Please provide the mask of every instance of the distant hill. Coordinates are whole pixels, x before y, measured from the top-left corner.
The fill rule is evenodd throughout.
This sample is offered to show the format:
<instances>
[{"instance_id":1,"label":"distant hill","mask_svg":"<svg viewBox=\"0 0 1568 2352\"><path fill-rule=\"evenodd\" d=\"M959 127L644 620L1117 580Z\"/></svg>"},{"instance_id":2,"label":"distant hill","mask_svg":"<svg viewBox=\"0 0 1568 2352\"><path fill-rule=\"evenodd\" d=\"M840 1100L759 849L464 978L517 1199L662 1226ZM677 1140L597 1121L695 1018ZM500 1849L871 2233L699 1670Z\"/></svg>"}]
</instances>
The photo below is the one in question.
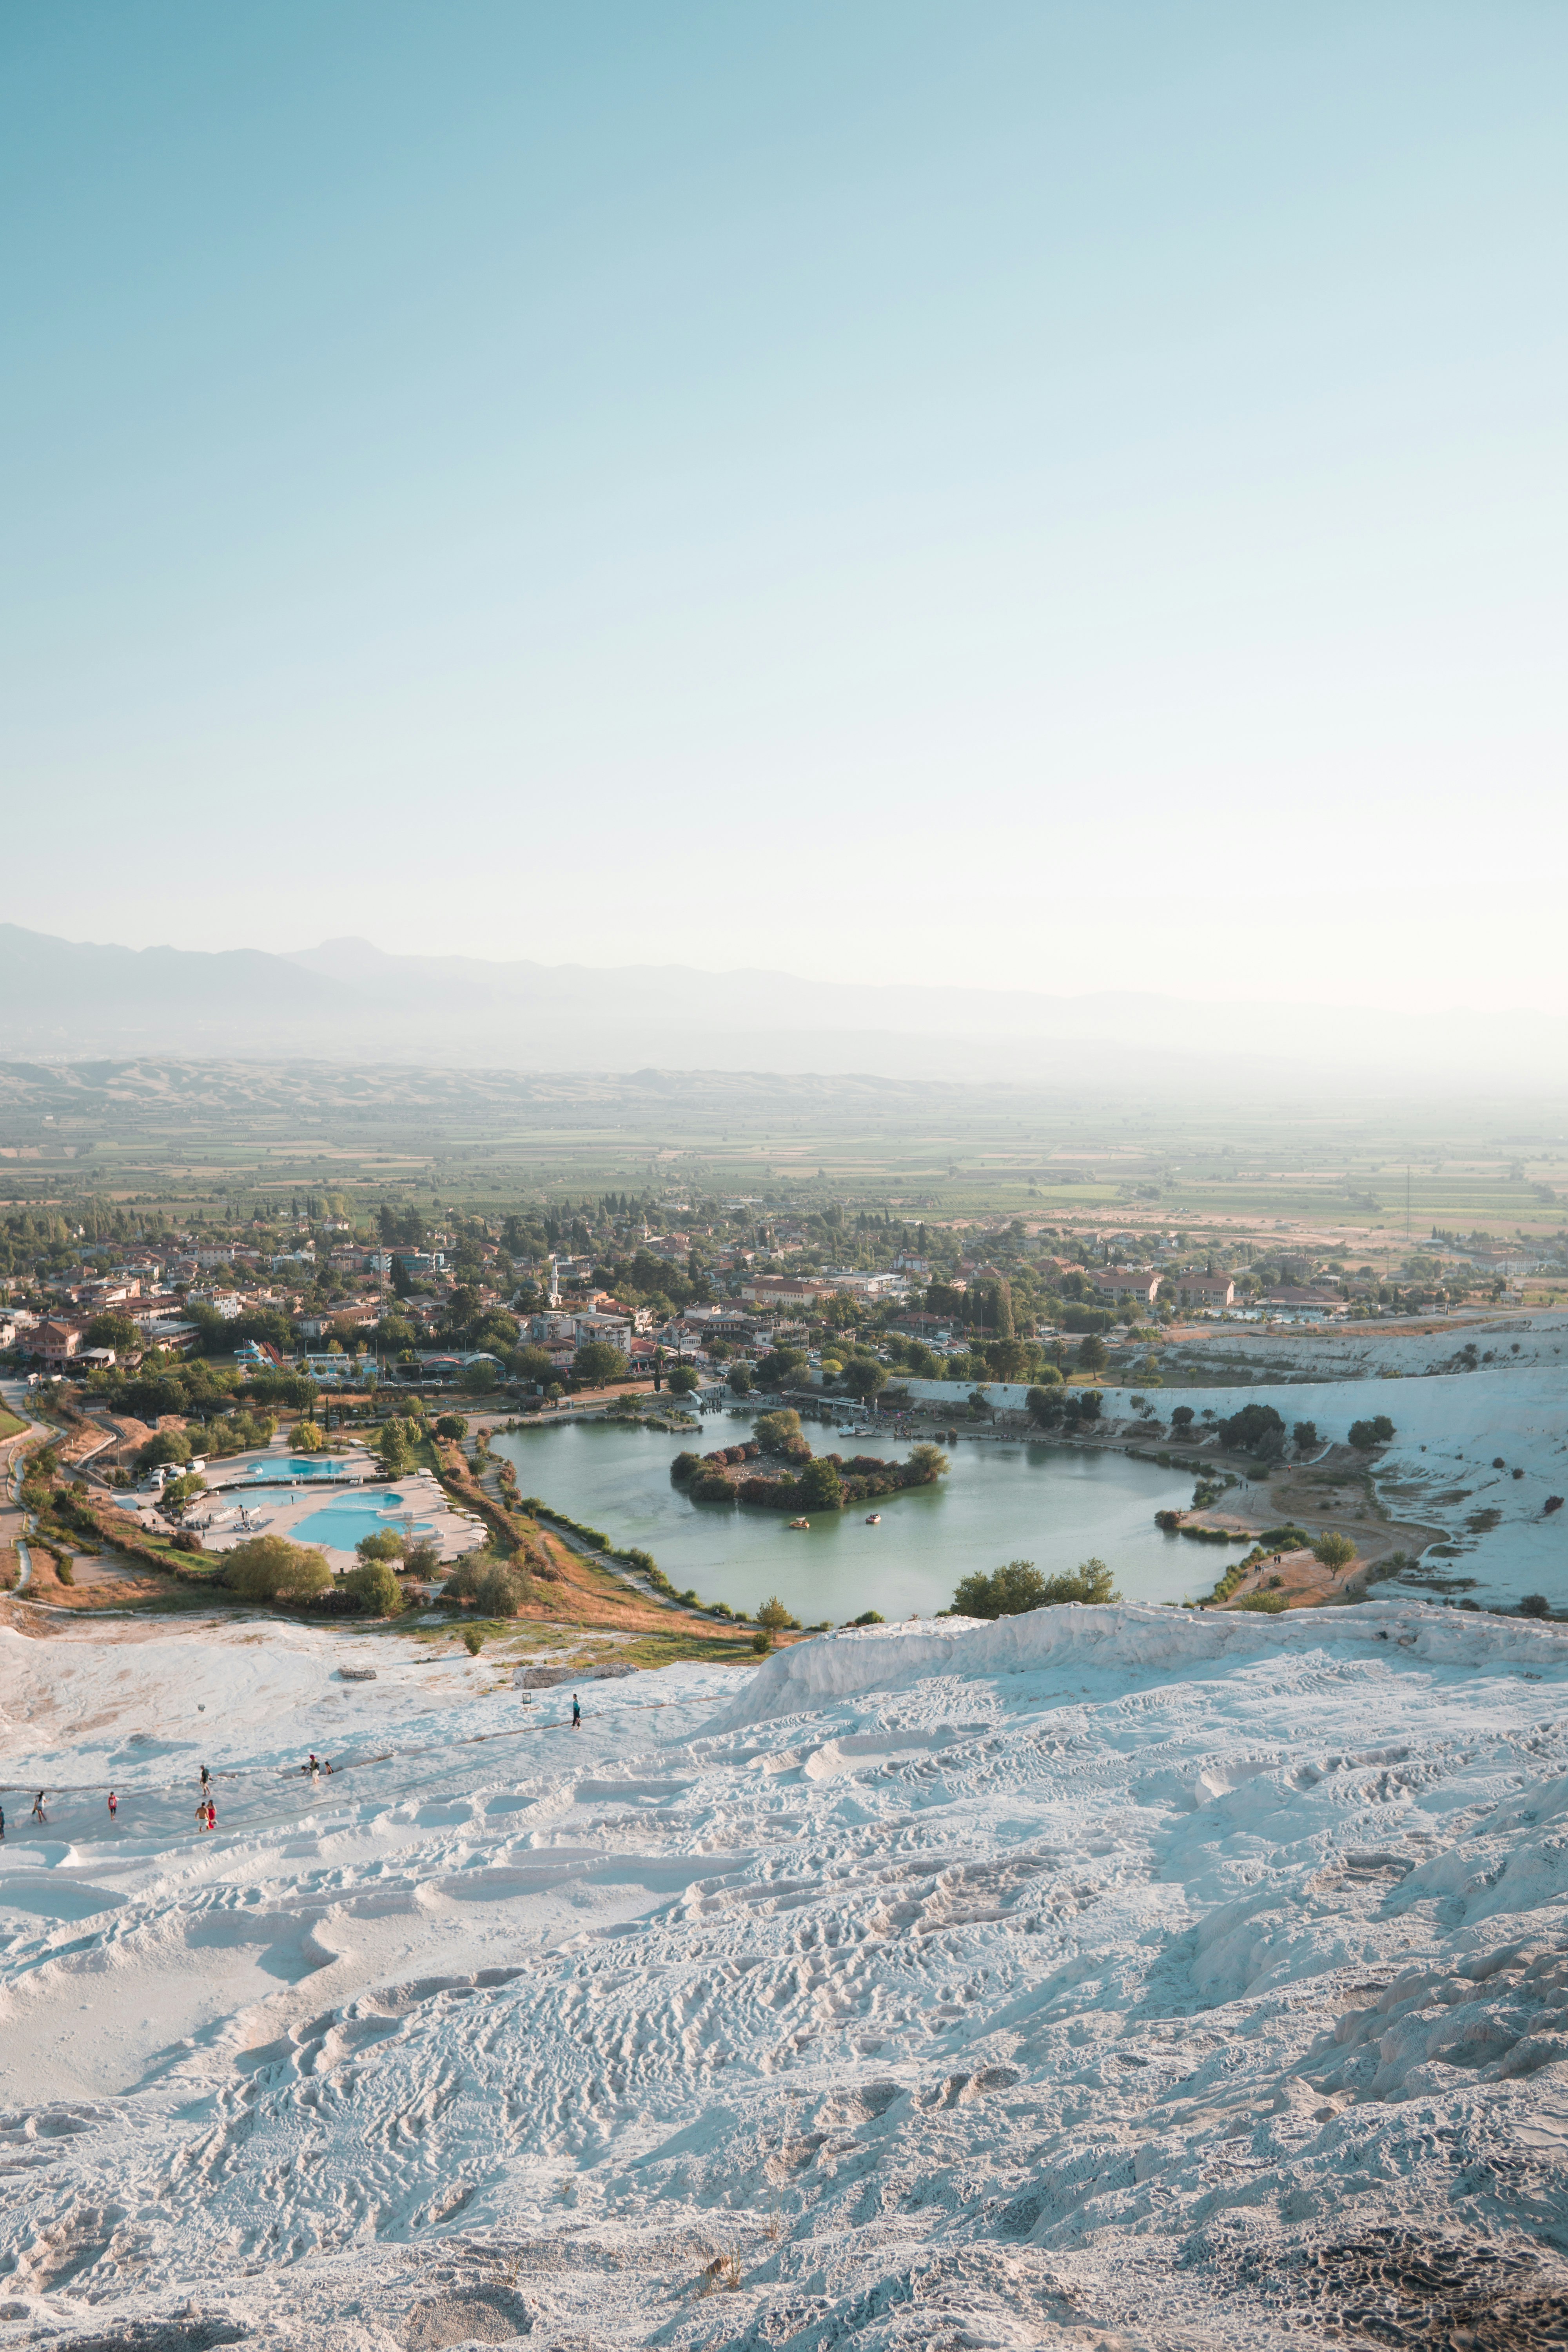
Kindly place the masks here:
<instances>
[{"instance_id":1,"label":"distant hill","mask_svg":"<svg viewBox=\"0 0 1568 2352\"><path fill-rule=\"evenodd\" d=\"M1170 1096L1222 1083L1244 1091L1332 1084L1378 1091L1489 1086L1556 1096L1568 1079L1568 1021L1532 1013L1491 1017L1457 1010L1414 1016L1342 1008L1214 1004L1113 992L1070 996L946 985L840 984L752 969L716 974L679 966L593 967L386 954L363 940L341 939L288 956L243 948L218 953L85 944L0 924L0 1052L10 1057L79 1060L95 1056L287 1057L543 1072L713 1070L866 1075L897 1080L998 1081Z\"/></svg>"}]
</instances>

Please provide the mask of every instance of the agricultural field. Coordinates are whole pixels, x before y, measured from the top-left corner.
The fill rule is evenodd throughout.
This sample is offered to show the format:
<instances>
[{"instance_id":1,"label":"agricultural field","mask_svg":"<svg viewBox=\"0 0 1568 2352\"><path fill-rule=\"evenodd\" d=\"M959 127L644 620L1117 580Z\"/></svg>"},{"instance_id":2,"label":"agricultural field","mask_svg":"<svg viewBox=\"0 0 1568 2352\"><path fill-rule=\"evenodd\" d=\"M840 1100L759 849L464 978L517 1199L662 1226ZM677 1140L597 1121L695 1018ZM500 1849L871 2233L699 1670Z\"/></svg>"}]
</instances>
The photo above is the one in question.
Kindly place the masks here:
<instances>
[{"instance_id":1,"label":"agricultural field","mask_svg":"<svg viewBox=\"0 0 1568 2352\"><path fill-rule=\"evenodd\" d=\"M737 1194L792 1206L829 1199L944 1221L1016 1216L1062 1224L1302 1231L1387 1244L1439 1229L1544 1240L1568 1224L1568 1100L1450 1102L1428 1107L1212 1105L1188 1114L1065 1092L879 1080L644 1072L631 1077L342 1068L324 1064L163 1063L0 1066L0 1194L10 1206L87 1199L238 1216L294 1189L331 1190L367 1202L408 1196L483 1214L618 1189L667 1196Z\"/></svg>"}]
</instances>

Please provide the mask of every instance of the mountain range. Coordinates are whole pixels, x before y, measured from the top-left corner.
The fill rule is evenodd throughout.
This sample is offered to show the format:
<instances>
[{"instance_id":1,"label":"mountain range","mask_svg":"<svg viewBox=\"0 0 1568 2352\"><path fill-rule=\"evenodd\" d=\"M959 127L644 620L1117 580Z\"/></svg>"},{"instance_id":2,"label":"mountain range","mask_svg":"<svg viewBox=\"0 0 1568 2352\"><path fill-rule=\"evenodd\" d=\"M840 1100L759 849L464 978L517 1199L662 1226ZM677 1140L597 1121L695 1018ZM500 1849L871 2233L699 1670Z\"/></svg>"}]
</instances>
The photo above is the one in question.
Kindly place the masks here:
<instances>
[{"instance_id":1,"label":"mountain range","mask_svg":"<svg viewBox=\"0 0 1568 2352\"><path fill-rule=\"evenodd\" d=\"M838 983L762 970L708 972L679 965L607 968L386 953L365 940L344 937L297 953L89 945L0 923L0 1055L53 1061L146 1054L384 1062L545 1071L698 1069L864 1074L896 1078L1064 1083L1169 1095L1221 1081L1247 1091L1339 1084L1363 1092L1501 1087L1558 1096L1568 1075L1568 1020L1532 1012L1504 1015L1450 1010L1415 1015L1346 1007L1216 1003L1110 991L1070 996L945 984Z\"/></svg>"}]
</instances>

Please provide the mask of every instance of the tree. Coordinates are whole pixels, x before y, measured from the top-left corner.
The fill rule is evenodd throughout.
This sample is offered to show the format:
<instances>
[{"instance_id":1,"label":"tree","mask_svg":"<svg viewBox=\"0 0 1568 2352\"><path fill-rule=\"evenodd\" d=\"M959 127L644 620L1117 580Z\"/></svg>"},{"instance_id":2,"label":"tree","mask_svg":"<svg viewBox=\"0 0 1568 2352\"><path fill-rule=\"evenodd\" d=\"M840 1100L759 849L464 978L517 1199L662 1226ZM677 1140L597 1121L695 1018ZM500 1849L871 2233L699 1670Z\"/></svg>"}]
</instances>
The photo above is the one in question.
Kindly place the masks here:
<instances>
[{"instance_id":1,"label":"tree","mask_svg":"<svg viewBox=\"0 0 1568 2352\"><path fill-rule=\"evenodd\" d=\"M434 1424L436 1435L443 1439L459 1443L468 1434L468 1423L466 1418L459 1414L448 1412L438 1417Z\"/></svg>"},{"instance_id":2,"label":"tree","mask_svg":"<svg viewBox=\"0 0 1568 2352\"><path fill-rule=\"evenodd\" d=\"M802 1351L792 1348L775 1347L764 1354L757 1368L758 1384L765 1390L775 1391L783 1388L792 1377L805 1368L807 1359Z\"/></svg>"},{"instance_id":3,"label":"tree","mask_svg":"<svg viewBox=\"0 0 1568 2352\"><path fill-rule=\"evenodd\" d=\"M136 1456L139 1466L145 1469L165 1465L185 1463L191 1459L193 1449L189 1439L184 1433L164 1431L158 1433L140 1448Z\"/></svg>"},{"instance_id":4,"label":"tree","mask_svg":"<svg viewBox=\"0 0 1568 2352\"><path fill-rule=\"evenodd\" d=\"M1058 1373L1054 1382L1037 1384L1029 1389L1026 1402L1029 1416L1037 1427L1047 1428L1058 1426L1062 1420L1065 1409L1060 1377Z\"/></svg>"},{"instance_id":5,"label":"tree","mask_svg":"<svg viewBox=\"0 0 1568 2352\"><path fill-rule=\"evenodd\" d=\"M401 1613L405 1604L405 1598L396 1576L385 1558L362 1558L361 1564L350 1571L343 1580L343 1588L366 1613L384 1618Z\"/></svg>"},{"instance_id":6,"label":"tree","mask_svg":"<svg viewBox=\"0 0 1568 2352\"><path fill-rule=\"evenodd\" d=\"M1086 1373L1093 1374L1102 1370L1108 1360L1108 1350L1103 1341L1098 1335L1091 1332L1080 1340L1076 1358L1078 1369Z\"/></svg>"},{"instance_id":7,"label":"tree","mask_svg":"<svg viewBox=\"0 0 1568 2352\"><path fill-rule=\"evenodd\" d=\"M552 1358L546 1350L533 1346L524 1346L510 1358L510 1368L513 1377L523 1383L542 1387L547 1386L553 1378L554 1367Z\"/></svg>"},{"instance_id":8,"label":"tree","mask_svg":"<svg viewBox=\"0 0 1568 2352\"><path fill-rule=\"evenodd\" d=\"M438 1547L428 1538L416 1538L407 1548L404 1555L405 1569L413 1575L423 1578L438 1575L442 1565Z\"/></svg>"},{"instance_id":9,"label":"tree","mask_svg":"<svg viewBox=\"0 0 1568 2352\"><path fill-rule=\"evenodd\" d=\"M179 1509L199 1494L207 1491L207 1482L198 1475L188 1474L165 1483L163 1491L163 1504L167 1507Z\"/></svg>"},{"instance_id":10,"label":"tree","mask_svg":"<svg viewBox=\"0 0 1568 2352\"><path fill-rule=\"evenodd\" d=\"M1550 1602L1544 1595L1533 1594L1522 1598L1518 1605L1520 1615L1543 1620L1551 1615Z\"/></svg>"},{"instance_id":11,"label":"tree","mask_svg":"<svg viewBox=\"0 0 1568 2352\"><path fill-rule=\"evenodd\" d=\"M112 1349L119 1355L139 1347L142 1337L139 1328L129 1317L107 1311L94 1317L86 1327L85 1340L89 1348Z\"/></svg>"},{"instance_id":12,"label":"tree","mask_svg":"<svg viewBox=\"0 0 1568 2352\"><path fill-rule=\"evenodd\" d=\"M333 1578L320 1549L295 1545L279 1537L264 1535L248 1539L229 1550L223 1567L223 1583L244 1600L258 1602L303 1600L331 1589Z\"/></svg>"},{"instance_id":13,"label":"tree","mask_svg":"<svg viewBox=\"0 0 1568 2352\"><path fill-rule=\"evenodd\" d=\"M1359 1451L1371 1451L1380 1444L1389 1443L1394 1434L1394 1425L1385 1414L1372 1418L1360 1420L1351 1425L1348 1435L1350 1444Z\"/></svg>"},{"instance_id":14,"label":"tree","mask_svg":"<svg viewBox=\"0 0 1568 2352\"><path fill-rule=\"evenodd\" d=\"M692 1394L700 1385L698 1374L692 1367L683 1364L677 1364L668 1374L668 1386L672 1394L683 1397Z\"/></svg>"},{"instance_id":15,"label":"tree","mask_svg":"<svg viewBox=\"0 0 1568 2352\"><path fill-rule=\"evenodd\" d=\"M1171 1416L1173 1436L1184 1440L1190 1433L1194 1418L1194 1409L1184 1405L1173 1408Z\"/></svg>"},{"instance_id":16,"label":"tree","mask_svg":"<svg viewBox=\"0 0 1568 2352\"><path fill-rule=\"evenodd\" d=\"M521 1579L503 1563L496 1562L479 1577L474 1597L479 1611L487 1617L510 1618L516 1616L526 1595L526 1586Z\"/></svg>"},{"instance_id":17,"label":"tree","mask_svg":"<svg viewBox=\"0 0 1568 2352\"><path fill-rule=\"evenodd\" d=\"M466 1394L477 1397L495 1389L501 1368L491 1360L474 1360L464 1367L459 1377L459 1384Z\"/></svg>"},{"instance_id":18,"label":"tree","mask_svg":"<svg viewBox=\"0 0 1568 2352\"><path fill-rule=\"evenodd\" d=\"M793 1616L776 1596L772 1596L756 1611L756 1622L773 1634L784 1630L798 1630L799 1621Z\"/></svg>"},{"instance_id":19,"label":"tree","mask_svg":"<svg viewBox=\"0 0 1568 2352\"><path fill-rule=\"evenodd\" d=\"M750 1393L752 1386L752 1376L749 1365L742 1361L738 1361L731 1366L728 1377L728 1384L731 1392L738 1397L744 1397Z\"/></svg>"},{"instance_id":20,"label":"tree","mask_svg":"<svg viewBox=\"0 0 1568 2352\"><path fill-rule=\"evenodd\" d=\"M763 1454L792 1459L806 1459L809 1452L803 1435L799 1413L793 1409L784 1408L759 1415L753 1426L753 1438Z\"/></svg>"},{"instance_id":21,"label":"tree","mask_svg":"<svg viewBox=\"0 0 1568 2352\"><path fill-rule=\"evenodd\" d=\"M515 1318L502 1310L491 1307L472 1328L472 1344L476 1349L489 1351L503 1359L517 1347L520 1328Z\"/></svg>"},{"instance_id":22,"label":"tree","mask_svg":"<svg viewBox=\"0 0 1568 2352\"><path fill-rule=\"evenodd\" d=\"M581 1385L591 1387L601 1386L614 1379L624 1376L629 1369L626 1358L616 1347L605 1341L587 1341L577 1349L574 1363L574 1375Z\"/></svg>"},{"instance_id":23,"label":"tree","mask_svg":"<svg viewBox=\"0 0 1568 2352\"><path fill-rule=\"evenodd\" d=\"M868 1358L858 1357L844 1369L844 1384L850 1393L864 1402L886 1384L887 1373L881 1364Z\"/></svg>"},{"instance_id":24,"label":"tree","mask_svg":"<svg viewBox=\"0 0 1568 2352\"><path fill-rule=\"evenodd\" d=\"M394 1529L385 1528L374 1531L360 1538L354 1549L362 1563L392 1561L405 1557L405 1538Z\"/></svg>"},{"instance_id":25,"label":"tree","mask_svg":"<svg viewBox=\"0 0 1568 2352\"><path fill-rule=\"evenodd\" d=\"M1282 1417L1272 1406L1251 1402L1219 1424L1222 1443L1231 1449L1250 1452L1263 1459L1278 1459L1283 1454L1285 1441L1285 1423Z\"/></svg>"},{"instance_id":26,"label":"tree","mask_svg":"<svg viewBox=\"0 0 1568 2352\"><path fill-rule=\"evenodd\" d=\"M910 1468L915 1474L911 1484L931 1484L949 1473L951 1465L948 1455L932 1444L926 1443L915 1445L910 1457Z\"/></svg>"},{"instance_id":27,"label":"tree","mask_svg":"<svg viewBox=\"0 0 1568 2352\"><path fill-rule=\"evenodd\" d=\"M838 1509L843 1507L844 1498L841 1476L837 1464L830 1457L819 1457L805 1463L798 1476L797 1485L801 1501L806 1507L820 1509Z\"/></svg>"},{"instance_id":28,"label":"tree","mask_svg":"<svg viewBox=\"0 0 1568 2352\"><path fill-rule=\"evenodd\" d=\"M1341 1532L1330 1530L1324 1533L1312 1547L1313 1554L1320 1563L1334 1572L1345 1567L1357 1557L1357 1547L1352 1538Z\"/></svg>"},{"instance_id":29,"label":"tree","mask_svg":"<svg viewBox=\"0 0 1568 2352\"><path fill-rule=\"evenodd\" d=\"M1031 1355L1035 1352L1029 1344L1015 1337L1007 1336L985 1343L983 1351L989 1370L996 1380L1010 1384L1018 1381L1028 1370Z\"/></svg>"},{"instance_id":30,"label":"tree","mask_svg":"<svg viewBox=\"0 0 1568 2352\"><path fill-rule=\"evenodd\" d=\"M315 1454L322 1450L324 1441L322 1428L312 1420L301 1420L297 1423L291 1435L291 1443L296 1449L304 1454Z\"/></svg>"},{"instance_id":31,"label":"tree","mask_svg":"<svg viewBox=\"0 0 1568 2352\"><path fill-rule=\"evenodd\" d=\"M1316 1448L1320 1440L1316 1423L1308 1420L1295 1422L1292 1428L1292 1440L1298 1453L1307 1453Z\"/></svg>"},{"instance_id":32,"label":"tree","mask_svg":"<svg viewBox=\"0 0 1568 2352\"><path fill-rule=\"evenodd\" d=\"M394 1416L380 1430L374 1443L380 1466L384 1475L395 1476L406 1472L413 1465L413 1450L404 1423Z\"/></svg>"},{"instance_id":33,"label":"tree","mask_svg":"<svg viewBox=\"0 0 1568 2352\"><path fill-rule=\"evenodd\" d=\"M484 1635L476 1626L464 1627L461 1636L464 1646L471 1657L478 1657L483 1648Z\"/></svg>"}]
</instances>

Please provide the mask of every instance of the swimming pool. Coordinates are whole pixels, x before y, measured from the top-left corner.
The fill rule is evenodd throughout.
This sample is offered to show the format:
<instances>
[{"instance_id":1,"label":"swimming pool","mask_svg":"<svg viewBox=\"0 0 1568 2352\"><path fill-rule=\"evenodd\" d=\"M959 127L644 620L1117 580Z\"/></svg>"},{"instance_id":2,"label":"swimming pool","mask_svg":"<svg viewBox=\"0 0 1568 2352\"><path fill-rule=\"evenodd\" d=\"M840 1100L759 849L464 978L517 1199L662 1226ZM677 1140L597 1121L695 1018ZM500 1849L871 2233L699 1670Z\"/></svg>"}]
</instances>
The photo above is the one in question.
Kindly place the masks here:
<instances>
[{"instance_id":1,"label":"swimming pool","mask_svg":"<svg viewBox=\"0 0 1568 2352\"><path fill-rule=\"evenodd\" d=\"M405 1496L390 1490L359 1490L329 1502L289 1530L289 1540L352 1551L364 1536L389 1528L397 1533L406 1532ZM427 1534L433 1531L429 1522L413 1521L415 1534Z\"/></svg>"},{"instance_id":2,"label":"swimming pool","mask_svg":"<svg viewBox=\"0 0 1568 2352\"><path fill-rule=\"evenodd\" d=\"M268 1458L251 1464L248 1475L257 1478L326 1478L343 1475L346 1465L342 1456L323 1457L289 1457Z\"/></svg>"}]
</instances>

